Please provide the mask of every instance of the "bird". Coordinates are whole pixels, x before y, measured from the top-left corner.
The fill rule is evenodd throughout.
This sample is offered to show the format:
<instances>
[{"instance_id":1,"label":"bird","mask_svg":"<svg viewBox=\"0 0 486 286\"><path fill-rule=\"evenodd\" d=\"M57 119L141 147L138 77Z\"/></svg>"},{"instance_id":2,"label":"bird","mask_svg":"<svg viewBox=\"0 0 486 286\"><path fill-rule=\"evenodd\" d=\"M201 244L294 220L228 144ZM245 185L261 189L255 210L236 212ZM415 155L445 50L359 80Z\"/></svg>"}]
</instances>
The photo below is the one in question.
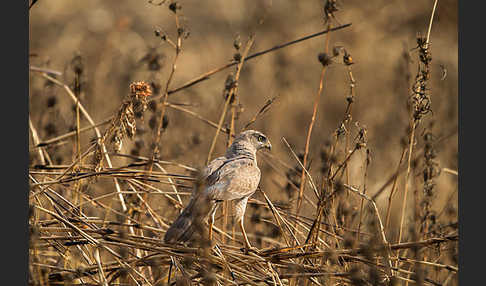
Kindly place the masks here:
<instances>
[{"instance_id":1,"label":"bird","mask_svg":"<svg viewBox=\"0 0 486 286\"><path fill-rule=\"evenodd\" d=\"M244 216L248 200L256 191L261 177L261 172L257 165L256 152L262 149L271 150L272 146L269 139L263 133L253 130L247 130L238 134L223 156L215 158L202 170L197 184L192 193L190 201L166 232L164 238L164 243L187 243L201 238L207 220L209 224L209 242L212 238L212 229L214 222L215 214L220 202L235 200L235 218L241 229L244 239L244 243L247 250L253 249L248 239L244 226Z\"/></svg>"}]
</instances>

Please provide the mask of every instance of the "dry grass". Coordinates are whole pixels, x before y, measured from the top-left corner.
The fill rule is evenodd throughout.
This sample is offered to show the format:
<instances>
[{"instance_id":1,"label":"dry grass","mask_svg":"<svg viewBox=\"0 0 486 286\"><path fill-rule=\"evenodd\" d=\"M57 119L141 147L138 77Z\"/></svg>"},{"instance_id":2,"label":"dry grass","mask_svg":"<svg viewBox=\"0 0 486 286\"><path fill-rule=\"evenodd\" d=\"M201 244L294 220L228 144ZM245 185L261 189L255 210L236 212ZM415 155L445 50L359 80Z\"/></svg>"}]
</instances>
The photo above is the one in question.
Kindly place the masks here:
<instances>
[{"instance_id":1,"label":"dry grass","mask_svg":"<svg viewBox=\"0 0 486 286\"><path fill-rule=\"evenodd\" d=\"M226 285L458 285L457 152L457 1L411 1L404 3L375 0L364 5L361 1L188 1L146 1L102 2L89 0L72 2L39 0L30 9L30 143L29 194L30 216L29 280L32 285L183 285L195 284ZM234 229L231 203L226 203L217 215L212 244L201 243L199 247L163 244L162 236L187 202L199 170L208 160L224 152L234 135L245 129L257 129L268 135L274 150L258 155L262 178L259 189L249 201L245 225L250 240L260 251L242 251L242 234Z\"/></svg>"}]
</instances>

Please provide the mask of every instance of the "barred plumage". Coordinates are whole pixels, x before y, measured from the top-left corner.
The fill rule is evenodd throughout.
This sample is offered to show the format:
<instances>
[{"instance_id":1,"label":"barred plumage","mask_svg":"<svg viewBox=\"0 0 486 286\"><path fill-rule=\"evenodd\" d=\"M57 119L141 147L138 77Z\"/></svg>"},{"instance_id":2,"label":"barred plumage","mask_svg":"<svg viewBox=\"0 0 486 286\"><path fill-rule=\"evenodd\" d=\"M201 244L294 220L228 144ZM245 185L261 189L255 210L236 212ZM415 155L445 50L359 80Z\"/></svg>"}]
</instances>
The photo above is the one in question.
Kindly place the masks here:
<instances>
[{"instance_id":1,"label":"barred plumage","mask_svg":"<svg viewBox=\"0 0 486 286\"><path fill-rule=\"evenodd\" d=\"M224 156L214 159L203 171L200 180L202 187L196 188L193 192L190 202L183 211L166 232L164 239L165 243L173 243L178 242L182 243L191 241L202 237L203 232L205 228L205 221L209 219L209 237L211 240L212 228L214 218L219 202L227 200L236 200L236 220L239 224L242 230L247 248L251 248L243 224L243 217L245 212L248 199L256 190L260 181L261 174L257 165L256 152L263 148L271 149L271 142L260 132L252 130L248 130L237 135L231 146L227 150Z\"/></svg>"}]
</instances>

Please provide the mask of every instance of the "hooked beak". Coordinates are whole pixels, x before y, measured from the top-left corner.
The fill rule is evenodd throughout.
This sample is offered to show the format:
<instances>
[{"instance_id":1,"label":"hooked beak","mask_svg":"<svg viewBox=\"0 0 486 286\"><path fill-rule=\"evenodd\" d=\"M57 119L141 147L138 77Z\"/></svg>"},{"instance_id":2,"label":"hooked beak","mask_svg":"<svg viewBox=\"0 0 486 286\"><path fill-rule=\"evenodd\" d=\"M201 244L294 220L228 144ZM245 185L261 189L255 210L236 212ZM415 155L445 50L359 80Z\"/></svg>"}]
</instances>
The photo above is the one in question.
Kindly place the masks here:
<instances>
[{"instance_id":1,"label":"hooked beak","mask_svg":"<svg viewBox=\"0 0 486 286\"><path fill-rule=\"evenodd\" d=\"M265 143L264 148L267 148L270 152L272 147L272 146L269 140L268 140L266 144Z\"/></svg>"}]
</instances>

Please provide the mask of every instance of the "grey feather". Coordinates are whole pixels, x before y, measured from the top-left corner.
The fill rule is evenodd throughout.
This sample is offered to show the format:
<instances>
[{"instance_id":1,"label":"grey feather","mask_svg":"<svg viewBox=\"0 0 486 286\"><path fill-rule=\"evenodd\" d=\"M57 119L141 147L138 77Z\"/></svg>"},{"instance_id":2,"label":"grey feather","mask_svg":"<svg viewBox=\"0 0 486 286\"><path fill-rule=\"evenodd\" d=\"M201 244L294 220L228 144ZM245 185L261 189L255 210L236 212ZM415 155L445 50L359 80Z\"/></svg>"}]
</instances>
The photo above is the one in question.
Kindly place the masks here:
<instances>
[{"instance_id":1,"label":"grey feather","mask_svg":"<svg viewBox=\"0 0 486 286\"><path fill-rule=\"evenodd\" d=\"M264 135L258 131L248 130L239 134L223 156L212 160L208 165L201 173L202 187L193 191L190 202L166 232L164 239L165 243L186 242L202 237L205 227L205 223L210 215L214 215L216 210L218 201L227 200L238 200L237 205L237 219L242 220L246 207L246 203L248 199L256 190L260 181L261 174L256 162L256 153L259 149L266 148L271 148L271 145Z\"/></svg>"}]
</instances>

